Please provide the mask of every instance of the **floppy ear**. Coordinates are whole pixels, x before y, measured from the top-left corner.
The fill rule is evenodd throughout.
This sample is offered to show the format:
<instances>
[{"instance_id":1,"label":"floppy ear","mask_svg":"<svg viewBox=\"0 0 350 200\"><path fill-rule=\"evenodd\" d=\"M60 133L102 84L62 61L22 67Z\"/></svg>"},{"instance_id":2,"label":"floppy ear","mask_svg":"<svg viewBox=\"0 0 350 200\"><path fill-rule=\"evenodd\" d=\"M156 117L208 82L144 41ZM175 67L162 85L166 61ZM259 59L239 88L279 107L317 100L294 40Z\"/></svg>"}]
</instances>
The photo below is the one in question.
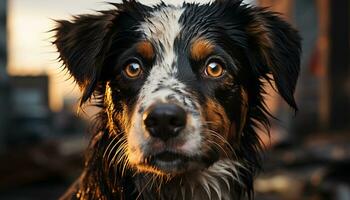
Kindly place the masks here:
<instances>
[{"instance_id":1,"label":"floppy ear","mask_svg":"<svg viewBox=\"0 0 350 200\"><path fill-rule=\"evenodd\" d=\"M253 63L254 69L259 75L268 80L269 80L268 74L272 74L276 86L279 93L290 106L297 110L297 106L294 97L294 93L300 69L301 39L298 32L274 13L260 8L249 8L253 12L250 12L250 19L246 28L249 38L250 48L255 50L256 57Z\"/></svg>"},{"instance_id":2,"label":"floppy ear","mask_svg":"<svg viewBox=\"0 0 350 200\"><path fill-rule=\"evenodd\" d=\"M108 48L108 44L107 39L110 28L111 29L115 15L110 12L101 12L100 14L92 15L85 15L75 16L72 21L64 21L66 20L57 21L57 26L54 30L56 39L53 43L57 47L60 59L83 91L83 93L81 101L82 103L89 99L92 94L97 83L100 75L105 53Z\"/></svg>"}]
</instances>

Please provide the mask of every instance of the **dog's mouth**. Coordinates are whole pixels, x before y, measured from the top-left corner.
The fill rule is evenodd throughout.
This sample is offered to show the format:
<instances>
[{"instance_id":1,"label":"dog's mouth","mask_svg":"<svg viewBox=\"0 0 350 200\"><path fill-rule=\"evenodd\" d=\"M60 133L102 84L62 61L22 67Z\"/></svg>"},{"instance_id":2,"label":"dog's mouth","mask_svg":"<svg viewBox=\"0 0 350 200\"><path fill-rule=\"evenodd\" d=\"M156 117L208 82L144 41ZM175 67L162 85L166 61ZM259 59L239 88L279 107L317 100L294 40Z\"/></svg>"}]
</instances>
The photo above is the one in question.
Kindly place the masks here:
<instances>
[{"instance_id":1,"label":"dog's mouth","mask_svg":"<svg viewBox=\"0 0 350 200\"><path fill-rule=\"evenodd\" d=\"M180 154L166 151L151 157L151 162L168 163L172 163L185 162L190 159L187 156Z\"/></svg>"},{"instance_id":2,"label":"dog's mouth","mask_svg":"<svg viewBox=\"0 0 350 200\"><path fill-rule=\"evenodd\" d=\"M188 167L189 163L192 159L190 157L183 154L168 151L164 151L164 152L159 153L148 157L146 165L148 165L163 173L169 174L180 173L185 172Z\"/></svg>"}]
</instances>

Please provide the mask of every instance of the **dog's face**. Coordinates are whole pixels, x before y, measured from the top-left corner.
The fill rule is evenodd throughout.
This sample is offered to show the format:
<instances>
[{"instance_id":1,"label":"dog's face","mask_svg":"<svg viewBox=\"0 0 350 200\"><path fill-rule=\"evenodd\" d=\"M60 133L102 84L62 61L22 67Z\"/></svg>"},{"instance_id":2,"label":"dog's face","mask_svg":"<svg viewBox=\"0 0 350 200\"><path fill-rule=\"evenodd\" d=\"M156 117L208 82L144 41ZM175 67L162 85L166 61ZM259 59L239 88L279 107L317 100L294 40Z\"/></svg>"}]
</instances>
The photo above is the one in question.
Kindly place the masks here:
<instances>
[{"instance_id":1,"label":"dog's face","mask_svg":"<svg viewBox=\"0 0 350 200\"><path fill-rule=\"evenodd\" d=\"M295 109L293 94L299 70L299 37L293 29L275 15L264 10L243 5L238 1L219 1L204 5L188 4L178 7L161 4L155 7L149 7L133 1L126 1L121 4L115 4L117 10L105 11L98 15L88 15L78 16L73 22L59 21L55 43L58 48L62 60L84 92L82 101L89 99L93 92L99 96L105 113L108 117L108 127L111 140L105 150L106 158L109 164L122 162L126 165L137 170L160 174L177 174L204 168L219 160L228 158L239 162L249 160L241 149L250 148L242 146L242 138L252 136L245 136L245 128L259 118L257 111L264 112L262 100L262 79L268 79L270 73L281 96ZM258 141L251 141L253 147Z\"/></svg>"}]
</instances>

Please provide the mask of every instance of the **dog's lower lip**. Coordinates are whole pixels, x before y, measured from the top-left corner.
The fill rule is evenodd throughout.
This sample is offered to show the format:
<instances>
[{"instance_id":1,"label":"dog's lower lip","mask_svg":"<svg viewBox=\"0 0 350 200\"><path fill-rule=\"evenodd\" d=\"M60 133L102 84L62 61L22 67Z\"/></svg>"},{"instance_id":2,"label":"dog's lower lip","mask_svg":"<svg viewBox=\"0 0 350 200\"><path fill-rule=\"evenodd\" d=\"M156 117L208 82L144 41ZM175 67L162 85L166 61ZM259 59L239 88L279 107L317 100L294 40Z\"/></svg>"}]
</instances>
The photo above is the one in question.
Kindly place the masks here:
<instances>
[{"instance_id":1,"label":"dog's lower lip","mask_svg":"<svg viewBox=\"0 0 350 200\"><path fill-rule=\"evenodd\" d=\"M165 151L167 152L163 152L154 156L153 158L156 160L162 161L165 162L172 162L178 160L184 160L186 157L183 155L177 153L169 152Z\"/></svg>"}]
</instances>

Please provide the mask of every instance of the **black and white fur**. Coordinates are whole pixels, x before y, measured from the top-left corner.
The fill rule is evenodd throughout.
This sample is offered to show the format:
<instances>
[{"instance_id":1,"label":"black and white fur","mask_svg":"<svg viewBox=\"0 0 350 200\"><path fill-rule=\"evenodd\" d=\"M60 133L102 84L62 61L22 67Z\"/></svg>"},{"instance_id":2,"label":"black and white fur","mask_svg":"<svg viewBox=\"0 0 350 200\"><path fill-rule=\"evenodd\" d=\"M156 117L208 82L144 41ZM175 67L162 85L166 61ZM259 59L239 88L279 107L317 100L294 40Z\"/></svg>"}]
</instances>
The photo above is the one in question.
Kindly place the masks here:
<instances>
[{"instance_id":1,"label":"black and white fur","mask_svg":"<svg viewBox=\"0 0 350 200\"><path fill-rule=\"evenodd\" d=\"M152 7L147 6L132 0L125 0L121 3L112 4L116 8L93 15L76 15L72 21L57 21L55 44L60 54L60 58L83 91L82 104L90 99L102 109L96 119L96 127L89 147L84 172L61 199L201 199L232 199L253 198L253 179L260 167L259 153L261 146L255 128L261 126L268 127L268 113L263 100L265 83L273 83L281 95L292 108L297 109L293 95L299 71L300 39L296 31L276 14L261 8L245 5L239 0L219 0L206 4L186 3L178 7L162 3ZM181 107L188 113L186 126L177 137L167 141L162 141L151 136L143 125L143 115L146 110L159 103L172 103ZM211 43L212 51L206 58L195 60L190 56L191 46L198 39L204 39ZM203 75L203 68L212 57L221 61L226 72L219 78L209 78ZM143 74L135 80L125 76L125 66L136 59L141 63ZM154 57L145 58L136 51L136 45L142 41L146 41L152 45ZM163 161L155 159L163 152L171 152L180 158L173 161Z\"/></svg>"}]
</instances>

